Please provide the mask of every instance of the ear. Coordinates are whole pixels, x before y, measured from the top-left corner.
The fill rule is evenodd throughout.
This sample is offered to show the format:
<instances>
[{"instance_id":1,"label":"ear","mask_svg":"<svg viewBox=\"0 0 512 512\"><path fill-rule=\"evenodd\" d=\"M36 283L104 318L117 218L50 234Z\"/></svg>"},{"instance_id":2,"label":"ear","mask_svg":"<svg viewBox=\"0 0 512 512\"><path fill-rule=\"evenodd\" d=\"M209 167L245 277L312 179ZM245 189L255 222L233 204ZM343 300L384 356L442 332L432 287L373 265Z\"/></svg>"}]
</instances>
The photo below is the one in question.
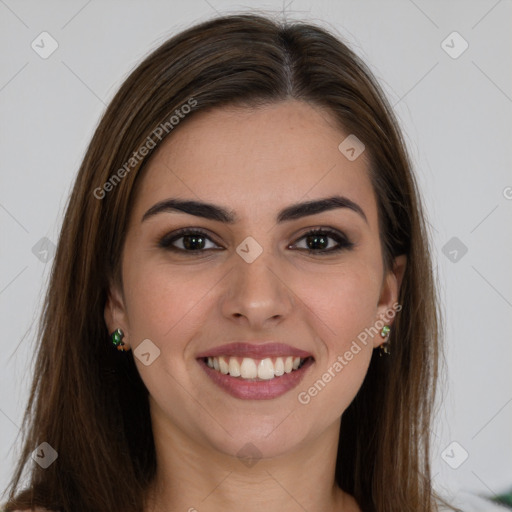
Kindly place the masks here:
<instances>
[{"instance_id":1,"label":"ear","mask_svg":"<svg viewBox=\"0 0 512 512\"><path fill-rule=\"evenodd\" d=\"M397 312L397 308L399 293L406 267L407 261L406 255L398 255L393 262L392 269L388 271L384 277L378 304L377 313L377 319L387 325L391 326L394 322L394 318ZM379 335L374 338L374 347L379 347L384 341Z\"/></svg>"},{"instance_id":2,"label":"ear","mask_svg":"<svg viewBox=\"0 0 512 512\"><path fill-rule=\"evenodd\" d=\"M129 336L129 326L123 294L117 285L111 284L109 289L104 311L104 317L108 330L109 334L119 328L123 331L124 335L123 342L130 349Z\"/></svg>"}]
</instances>

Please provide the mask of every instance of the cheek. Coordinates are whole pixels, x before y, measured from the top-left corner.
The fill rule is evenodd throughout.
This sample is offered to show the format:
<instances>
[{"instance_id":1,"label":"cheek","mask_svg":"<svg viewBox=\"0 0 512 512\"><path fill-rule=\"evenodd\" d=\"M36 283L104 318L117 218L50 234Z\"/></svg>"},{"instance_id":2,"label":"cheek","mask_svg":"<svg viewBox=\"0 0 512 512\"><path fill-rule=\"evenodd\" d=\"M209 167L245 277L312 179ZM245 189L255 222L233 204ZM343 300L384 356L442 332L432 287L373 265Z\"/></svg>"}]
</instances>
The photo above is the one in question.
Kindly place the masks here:
<instances>
[{"instance_id":1,"label":"cheek","mask_svg":"<svg viewBox=\"0 0 512 512\"><path fill-rule=\"evenodd\" d=\"M139 339L149 338L154 340L162 349L175 351L180 349L180 340L187 340L184 330L190 327L190 319L194 317L194 311L200 303L203 296L215 283L213 277L206 273L193 273L170 268L162 264L155 264L151 265L141 262L137 265L132 265L127 275L125 289L127 300L127 313L129 321L130 332L134 337L134 344L138 343ZM175 336L178 331L181 336ZM172 339L172 345L168 342Z\"/></svg>"},{"instance_id":2,"label":"cheek","mask_svg":"<svg viewBox=\"0 0 512 512\"><path fill-rule=\"evenodd\" d=\"M330 349L339 351L343 350L347 342L356 337L363 330L375 322L380 291L380 279L376 268L371 265L366 265L362 262L348 266L343 269L323 274L318 273L302 280L299 295L305 299L307 305L317 319L316 323L321 325Z\"/></svg>"},{"instance_id":3,"label":"cheek","mask_svg":"<svg viewBox=\"0 0 512 512\"><path fill-rule=\"evenodd\" d=\"M125 290L127 313L129 323L130 341L139 373L150 393L159 405L168 412L175 408L182 410L192 407L190 397L186 390L190 388L190 366L194 364L193 359L184 364L186 350L190 339L194 337L200 327L202 300L205 294L218 280L206 273L181 271L159 263L145 263L141 261L130 264L126 271ZM137 346L145 339L151 340L159 350L157 358L147 366L137 356Z\"/></svg>"},{"instance_id":4,"label":"cheek","mask_svg":"<svg viewBox=\"0 0 512 512\"><path fill-rule=\"evenodd\" d=\"M307 304L313 313L311 317L315 323L315 331L322 340L317 344L322 350L315 371L303 384L299 392L298 401L310 408L310 413L324 414L326 423L340 416L356 395L366 375L373 350L373 336L378 335L371 329L376 320L377 309L380 287L378 268L366 265L361 261L342 272L332 273L324 279L317 276L315 287L305 283L301 293L308 298Z\"/></svg>"}]
</instances>

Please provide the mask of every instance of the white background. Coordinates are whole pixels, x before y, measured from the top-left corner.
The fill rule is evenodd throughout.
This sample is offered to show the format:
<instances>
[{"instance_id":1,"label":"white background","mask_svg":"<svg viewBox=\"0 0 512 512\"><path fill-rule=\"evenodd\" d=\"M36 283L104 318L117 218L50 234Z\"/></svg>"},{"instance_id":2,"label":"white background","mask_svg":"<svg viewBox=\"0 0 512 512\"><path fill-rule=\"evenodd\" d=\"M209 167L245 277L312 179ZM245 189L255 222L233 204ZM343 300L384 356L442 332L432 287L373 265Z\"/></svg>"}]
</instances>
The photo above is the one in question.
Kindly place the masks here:
<instances>
[{"instance_id":1,"label":"white background","mask_svg":"<svg viewBox=\"0 0 512 512\"><path fill-rule=\"evenodd\" d=\"M28 1L0 0L0 106L1 110L0 195L1 250L0 255L0 491L4 489L13 468L15 441L27 397L36 324L51 262L41 262L31 249L44 237L56 242L66 200L85 150L103 110L131 69L152 49L178 31L220 13L257 10L274 13L284 10L287 18L311 20L335 31L365 59L384 87L402 123L432 226L433 256L438 271L446 323L447 378L443 389L444 403L433 429L433 470L438 487L455 492L464 490L490 495L504 491L512 485L512 235L512 174L511 170L512 94L511 2L490 0L445 2L421 0L379 1L321 1L255 2L245 5L220 0L154 1ZM58 42L58 48L48 59L42 59L30 45L45 30ZM470 45L457 59L448 55L441 45L454 30ZM443 252L444 245L455 236L469 249L453 263ZM463 41L452 36L446 41L454 53L462 48ZM455 470L443 458L456 466L464 457L464 449L469 457Z\"/></svg>"}]
</instances>

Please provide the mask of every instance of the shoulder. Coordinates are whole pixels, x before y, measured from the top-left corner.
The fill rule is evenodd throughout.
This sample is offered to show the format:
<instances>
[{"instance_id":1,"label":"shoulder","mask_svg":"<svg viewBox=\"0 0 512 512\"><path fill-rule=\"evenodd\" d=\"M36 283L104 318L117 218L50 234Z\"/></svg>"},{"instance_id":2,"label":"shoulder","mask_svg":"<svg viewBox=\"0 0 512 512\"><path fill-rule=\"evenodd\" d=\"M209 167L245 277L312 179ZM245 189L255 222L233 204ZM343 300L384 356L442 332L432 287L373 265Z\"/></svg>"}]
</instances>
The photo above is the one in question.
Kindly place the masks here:
<instances>
[{"instance_id":1,"label":"shoulder","mask_svg":"<svg viewBox=\"0 0 512 512\"><path fill-rule=\"evenodd\" d=\"M463 512L504 512L510 509L471 493L461 491L456 493L456 496L451 498L443 497L452 507ZM443 505L438 505L438 512L451 512L454 510Z\"/></svg>"}]
</instances>

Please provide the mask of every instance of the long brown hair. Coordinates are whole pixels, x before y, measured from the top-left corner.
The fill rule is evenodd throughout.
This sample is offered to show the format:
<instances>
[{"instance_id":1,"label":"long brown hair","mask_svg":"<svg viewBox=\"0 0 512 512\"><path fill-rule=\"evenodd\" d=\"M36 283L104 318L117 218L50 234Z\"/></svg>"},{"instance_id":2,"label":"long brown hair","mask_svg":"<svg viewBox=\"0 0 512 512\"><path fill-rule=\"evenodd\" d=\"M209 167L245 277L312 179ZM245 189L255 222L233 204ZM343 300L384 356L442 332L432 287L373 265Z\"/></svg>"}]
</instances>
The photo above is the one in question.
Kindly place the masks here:
<instances>
[{"instance_id":1,"label":"long brown hair","mask_svg":"<svg viewBox=\"0 0 512 512\"><path fill-rule=\"evenodd\" d=\"M171 38L149 55L127 78L105 112L83 160L67 208L42 315L33 382L23 424L24 447L9 488L7 511L38 505L65 512L141 512L147 487L155 474L156 466L147 392L130 354L114 350L103 318L109 283L121 281L119 264L138 177L162 140L176 129L169 120L177 109L188 114L180 117L180 126L197 112L232 104L252 106L294 98L329 110L346 133L354 134L364 143L370 156L370 174L378 205L380 235L386 270L397 255L406 254L408 261L399 297L402 308L395 321L391 336L392 356L373 357L361 390L344 413L340 433L336 477L339 487L354 496L364 512L436 511L429 464L429 428L434 407L438 369L440 321L423 210L407 152L392 110L368 68L344 43L324 29L305 23L282 23L257 15L231 15L201 23ZM58 453L57 461L44 470L30 459L34 448L47 441ZM26 470L28 486L22 491L19 484ZM164 127L160 140L155 134L157 127ZM140 147L149 149L141 156Z\"/></svg>"}]
</instances>

